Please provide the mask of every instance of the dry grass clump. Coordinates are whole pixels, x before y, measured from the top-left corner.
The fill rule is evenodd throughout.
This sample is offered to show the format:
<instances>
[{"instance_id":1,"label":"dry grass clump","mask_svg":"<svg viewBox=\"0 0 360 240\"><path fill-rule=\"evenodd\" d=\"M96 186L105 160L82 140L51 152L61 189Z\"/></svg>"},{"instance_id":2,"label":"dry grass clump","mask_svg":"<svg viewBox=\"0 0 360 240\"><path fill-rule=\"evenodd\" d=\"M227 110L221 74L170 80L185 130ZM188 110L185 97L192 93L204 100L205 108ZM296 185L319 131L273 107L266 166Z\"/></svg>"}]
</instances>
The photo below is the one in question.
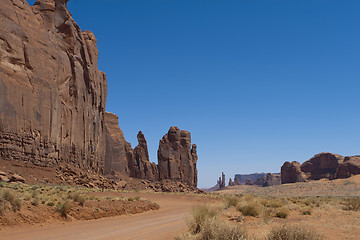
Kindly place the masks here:
<instances>
[{"instance_id":1,"label":"dry grass clump","mask_svg":"<svg viewBox=\"0 0 360 240\"><path fill-rule=\"evenodd\" d=\"M219 215L221 208L216 206L198 206L194 208L193 213L192 219L188 221L189 231L182 235L175 238L177 240L189 240L193 239L200 240L243 240L247 239L247 234L239 225L235 224L231 224L221 219Z\"/></svg>"},{"instance_id":2,"label":"dry grass clump","mask_svg":"<svg viewBox=\"0 0 360 240\"><path fill-rule=\"evenodd\" d=\"M219 215L220 209L220 208L215 206L211 206L201 205L202 206L198 206L194 207L192 219L188 221L188 225L191 233L196 234L200 232L202 227L207 219L214 218Z\"/></svg>"},{"instance_id":3,"label":"dry grass clump","mask_svg":"<svg viewBox=\"0 0 360 240\"><path fill-rule=\"evenodd\" d=\"M62 204L59 202L58 201L57 211L61 213L60 214L64 217L67 217L68 213L69 214L72 207L71 203L70 203L67 201L66 201Z\"/></svg>"},{"instance_id":4,"label":"dry grass clump","mask_svg":"<svg viewBox=\"0 0 360 240\"><path fill-rule=\"evenodd\" d=\"M249 216L258 217L260 214L262 210L262 207L260 203L256 201L253 200L249 202L244 202L239 205L237 209L240 212L245 216Z\"/></svg>"},{"instance_id":5,"label":"dry grass clump","mask_svg":"<svg viewBox=\"0 0 360 240\"><path fill-rule=\"evenodd\" d=\"M359 211L360 209L360 198L349 198L345 199L345 200L343 204L344 204L343 210L354 211Z\"/></svg>"},{"instance_id":6,"label":"dry grass clump","mask_svg":"<svg viewBox=\"0 0 360 240\"><path fill-rule=\"evenodd\" d=\"M76 193L72 194L69 194L69 198L73 200L73 201L78 203L82 206L84 206L85 200L86 202L86 198L85 196L80 194L81 193Z\"/></svg>"},{"instance_id":7,"label":"dry grass clump","mask_svg":"<svg viewBox=\"0 0 360 240\"><path fill-rule=\"evenodd\" d=\"M275 214L276 217L281 218L287 218L289 216L290 212L291 211L287 208L285 207L281 207L283 208L278 209Z\"/></svg>"},{"instance_id":8,"label":"dry grass clump","mask_svg":"<svg viewBox=\"0 0 360 240\"><path fill-rule=\"evenodd\" d=\"M130 197L126 200L131 201L139 201L141 198L138 196L134 196L136 197Z\"/></svg>"},{"instance_id":9,"label":"dry grass clump","mask_svg":"<svg viewBox=\"0 0 360 240\"><path fill-rule=\"evenodd\" d=\"M324 239L321 235L310 229L307 229L303 227L299 226L296 226L284 225L282 226L273 228L270 232L266 238L266 240L319 240Z\"/></svg>"},{"instance_id":10,"label":"dry grass clump","mask_svg":"<svg viewBox=\"0 0 360 240\"><path fill-rule=\"evenodd\" d=\"M236 207L238 205L239 201L238 197L234 196L229 196L225 198L225 204L226 208L232 207L232 206Z\"/></svg>"},{"instance_id":11,"label":"dry grass clump","mask_svg":"<svg viewBox=\"0 0 360 240\"><path fill-rule=\"evenodd\" d=\"M7 189L3 191L2 192L0 195L1 202L1 206L0 206L2 209L1 213L3 213L6 209L6 201L10 203L12 207L12 210L15 212L19 210L20 210L21 206L21 200L11 191Z\"/></svg>"}]
</instances>

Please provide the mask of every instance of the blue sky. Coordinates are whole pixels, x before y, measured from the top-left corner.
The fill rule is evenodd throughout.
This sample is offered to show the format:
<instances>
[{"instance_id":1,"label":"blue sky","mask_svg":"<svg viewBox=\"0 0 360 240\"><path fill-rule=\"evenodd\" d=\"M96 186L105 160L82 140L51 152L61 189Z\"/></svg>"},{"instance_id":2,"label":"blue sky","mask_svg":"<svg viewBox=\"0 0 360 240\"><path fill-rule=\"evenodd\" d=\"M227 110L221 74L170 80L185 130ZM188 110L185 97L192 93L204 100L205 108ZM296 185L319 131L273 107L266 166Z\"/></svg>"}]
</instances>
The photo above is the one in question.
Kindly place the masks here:
<instances>
[{"instance_id":1,"label":"blue sky","mask_svg":"<svg viewBox=\"0 0 360 240\"><path fill-rule=\"evenodd\" d=\"M157 161L158 142L171 126L175 125L192 133L192 141L198 145L199 160L198 165L200 187L211 187L223 170L229 178L238 173L267 172L279 172L284 161L305 161L317 153L326 151L346 155L360 154L360 14L360 2L355 0L340 1L322 0L285 1L231 0L70 0L67 6L82 30L92 30L98 39L99 57L99 68L108 75L108 91L107 110L117 114L126 139L135 147L137 143L136 134L141 129L147 138L151 161Z\"/></svg>"}]
</instances>

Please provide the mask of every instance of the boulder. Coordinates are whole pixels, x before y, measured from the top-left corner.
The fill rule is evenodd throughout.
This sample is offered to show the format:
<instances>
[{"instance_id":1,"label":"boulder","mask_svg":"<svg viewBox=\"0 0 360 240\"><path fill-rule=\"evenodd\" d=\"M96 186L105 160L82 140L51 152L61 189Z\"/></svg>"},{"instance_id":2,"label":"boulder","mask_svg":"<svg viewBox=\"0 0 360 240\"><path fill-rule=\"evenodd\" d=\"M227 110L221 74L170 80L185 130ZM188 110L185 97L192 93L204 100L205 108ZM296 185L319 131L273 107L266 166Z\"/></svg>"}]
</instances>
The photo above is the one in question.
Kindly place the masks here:
<instances>
[{"instance_id":1,"label":"boulder","mask_svg":"<svg viewBox=\"0 0 360 240\"><path fill-rule=\"evenodd\" d=\"M339 164L339 165L337 168L335 177L338 178L347 178L353 176L351 175L355 175L360 174L360 156L353 156L349 157L345 157L343 162Z\"/></svg>"},{"instance_id":2,"label":"boulder","mask_svg":"<svg viewBox=\"0 0 360 240\"><path fill-rule=\"evenodd\" d=\"M197 187L197 170L196 166L198 158L197 154L196 145L191 143L191 136L190 132L182 130L176 127L171 127L166 135L160 140L158 152L158 164L159 178L160 180L167 179L177 180L185 183L191 186Z\"/></svg>"},{"instance_id":3,"label":"boulder","mask_svg":"<svg viewBox=\"0 0 360 240\"><path fill-rule=\"evenodd\" d=\"M0 156L5 160L29 161L38 166L57 166L62 163L70 163L82 168L92 170L100 173L104 171L105 149L105 141L104 120L107 86L106 75L98 69L97 62L98 58L97 41L93 33L87 31L83 32L73 19L66 6L67 0L37 0L34 6L30 6L25 0L2 0L0 6L0 19L1 23L0 34Z\"/></svg>"},{"instance_id":4,"label":"boulder","mask_svg":"<svg viewBox=\"0 0 360 240\"><path fill-rule=\"evenodd\" d=\"M300 163L296 161L290 162L286 161L281 168L281 183L284 184L289 183L302 182L306 181L306 175L302 172L300 167Z\"/></svg>"},{"instance_id":5,"label":"boulder","mask_svg":"<svg viewBox=\"0 0 360 240\"><path fill-rule=\"evenodd\" d=\"M19 175L18 174L14 174L10 177L10 181L8 182L20 182L25 183L25 179Z\"/></svg>"},{"instance_id":6,"label":"boulder","mask_svg":"<svg viewBox=\"0 0 360 240\"><path fill-rule=\"evenodd\" d=\"M9 182L10 180L10 179L3 175L0 175L0 182Z\"/></svg>"}]
</instances>

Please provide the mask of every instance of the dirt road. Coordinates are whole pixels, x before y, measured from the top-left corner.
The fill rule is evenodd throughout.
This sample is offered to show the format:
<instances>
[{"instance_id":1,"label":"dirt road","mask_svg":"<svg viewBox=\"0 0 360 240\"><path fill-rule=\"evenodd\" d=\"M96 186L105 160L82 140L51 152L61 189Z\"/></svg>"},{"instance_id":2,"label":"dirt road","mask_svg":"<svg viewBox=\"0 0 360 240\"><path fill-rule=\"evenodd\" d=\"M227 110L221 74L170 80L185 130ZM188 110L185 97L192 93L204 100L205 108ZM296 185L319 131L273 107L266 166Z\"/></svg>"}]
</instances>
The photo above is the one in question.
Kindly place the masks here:
<instances>
[{"instance_id":1,"label":"dirt road","mask_svg":"<svg viewBox=\"0 0 360 240\"><path fill-rule=\"evenodd\" d=\"M143 213L130 216L121 216L88 221L75 221L68 223L59 223L43 226L12 228L0 231L0 240L46 240L50 239L55 240L126 240L130 239L135 240L139 239L154 240L166 240L173 239L174 236L186 230L186 217L190 215L193 206L204 202L203 198L181 195L159 194L135 194L142 197L156 202L160 204L160 210ZM130 193L125 196L130 196Z\"/></svg>"}]
</instances>

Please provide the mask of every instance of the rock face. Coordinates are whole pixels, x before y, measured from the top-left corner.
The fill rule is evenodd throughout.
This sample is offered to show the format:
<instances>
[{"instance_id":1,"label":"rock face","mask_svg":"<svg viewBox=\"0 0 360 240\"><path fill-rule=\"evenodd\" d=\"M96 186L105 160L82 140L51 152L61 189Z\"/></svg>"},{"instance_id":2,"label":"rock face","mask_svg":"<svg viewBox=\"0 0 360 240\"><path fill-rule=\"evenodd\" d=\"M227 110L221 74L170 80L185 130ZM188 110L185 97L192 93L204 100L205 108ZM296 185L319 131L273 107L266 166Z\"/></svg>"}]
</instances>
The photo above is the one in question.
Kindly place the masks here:
<instances>
[{"instance_id":1,"label":"rock face","mask_svg":"<svg viewBox=\"0 0 360 240\"><path fill-rule=\"evenodd\" d=\"M344 157L340 155L331 153L321 153L316 155L301 165L297 162L285 162L281 169L281 183L291 183L304 181L311 180L318 180L322 178L327 178L331 180L341 178L347 178L353 175L360 174L360 156L356 156Z\"/></svg>"},{"instance_id":2,"label":"rock face","mask_svg":"<svg viewBox=\"0 0 360 240\"><path fill-rule=\"evenodd\" d=\"M281 168L281 182L282 184L299 182L303 182L307 179L306 178L305 174L301 171L301 167L299 162L295 161L291 162L285 162Z\"/></svg>"},{"instance_id":3,"label":"rock face","mask_svg":"<svg viewBox=\"0 0 360 240\"><path fill-rule=\"evenodd\" d=\"M196 145L191 143L191 136L189 132L182 130L176 127L171 127L167 134L160 140L158 152L158 161L159 179L169 179L178 180L183 182L191 186L197 186L197 170L196 165L198 158L197 154Z\"/></svg>"},{"instance_id":4,"label":"rock face","mask_svg":"<svg viewBox=\"0 0 360 240\"><path fill-rule=\"evenodd\" d=\"M313 180L318 180L322 178L327 178L331 179L335 178L336 171L338 166L344 161L344 157L340 155L336 154L328 153L321 153L316 155L301 165L301 171L305 173L306 174L308 179Z\"/></svg>"},{"instance_id":5,"label":"rock face","mask_svg":"<svg viewBox=\"0 0 360 240\"><path fill-rule=\"evenodd\" d=\"M97 64L98 52L96 45L97 41L93 33L88 31L82 32L71 16L66 7L67 0L38 0L32 8L25 0L2 0L0 7L0 153L2 159L29 161L41 166L51 166L64 162L71 163L77 166L103 173L105 158L105 141L104 120L107 85L105 74L98 70Z\"/></svg>"},{"instance_id":6,"label":"rock face","mask_svg":"<svg viewBox=\"0 0 360 240\"><path fill-rule=\"evenodd\" d=\"M125 139L118 123L118 116L105 112L107 89L106 75L98 69L97 62L98 58L97 41L93 33L86 31L82 32L65 6L68 0L39 0L31 7L26 0L2 0L0 6L0 159L27 161L37 166L52 167L64 164L102 174L120 174L137 178L156 181L166 179L182 181L191 187L197 187L197 174L196 163L198 158L195 144L191 145L190 133L173 126L160 142L158 154L159 158L159 167L154 163L150 163L146 139L140 131L138 137L139 144L133 149Z\"/></svg>"},{"instance_id":7,"label":"rock face","mask_svg":"<svg viewBox=\"0 0 360 240\"><path fill-rule=\"evenodd\" d=\"M128 155L126 146L128 145L125 139L122 131L119 126L118 117L114 114L106 112L105 117L106 142L105 166L105 174L110 174L114 172L112 171L119 173L127 175L129 174L127 155Z\"/></svg>"},{"instance_id":8,"label":"rock face","mask_svg":"<svg viewBox=\"0 0 360 240\"><path fill-rule=\"evenodd\" d=\"M354 156L350 157L345 157L343 162L338 166L335 177L338 178L347 178L353 176L351 175L355 175L360 174L360 156Z\"/></svg>"},{"instance_id":9,"label":"rock face","mask_svg":"<svg viewBox=\"0 0 360 240\"><path fill-rule=\"evenodd\" d=\"M148 150L147 146L147 142L142 132L140 131L137 136L138 142L138 146L135 147L134 152L133 159L129 160L129 162L130 176L142 179L154 180L158 180L159 179L158 174L158 169L156 164L154 163L150 163L149 158Z\"/></svg>"}]
</instances>

